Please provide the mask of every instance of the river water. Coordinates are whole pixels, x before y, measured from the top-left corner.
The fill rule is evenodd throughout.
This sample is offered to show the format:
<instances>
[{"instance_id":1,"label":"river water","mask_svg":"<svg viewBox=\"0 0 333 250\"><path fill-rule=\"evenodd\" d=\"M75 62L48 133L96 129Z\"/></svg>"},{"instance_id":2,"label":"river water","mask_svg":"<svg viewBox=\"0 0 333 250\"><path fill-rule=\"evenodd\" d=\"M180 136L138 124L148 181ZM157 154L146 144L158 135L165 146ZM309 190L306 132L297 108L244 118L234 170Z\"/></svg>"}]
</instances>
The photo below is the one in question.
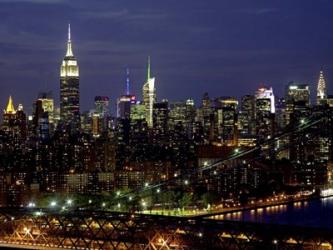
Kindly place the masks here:
<instances>
[{"instance_id":1,"label":"river water","mask_svg":"<svg viewBox=\"0 0 333 250\"><path fill-rule=\"evenodd\" d=\"M242 221L253 222L268 223L279 224L294 225L325 228L333 229L333 197L328 197L330 198L325 198L301 202L297 202L290 204L286 205L282 205L272 206L264 208L260 208L247 211L240 212L236 212L228 214L216 216L215 219L221 219Z\"/></svg>"}]
</instances>

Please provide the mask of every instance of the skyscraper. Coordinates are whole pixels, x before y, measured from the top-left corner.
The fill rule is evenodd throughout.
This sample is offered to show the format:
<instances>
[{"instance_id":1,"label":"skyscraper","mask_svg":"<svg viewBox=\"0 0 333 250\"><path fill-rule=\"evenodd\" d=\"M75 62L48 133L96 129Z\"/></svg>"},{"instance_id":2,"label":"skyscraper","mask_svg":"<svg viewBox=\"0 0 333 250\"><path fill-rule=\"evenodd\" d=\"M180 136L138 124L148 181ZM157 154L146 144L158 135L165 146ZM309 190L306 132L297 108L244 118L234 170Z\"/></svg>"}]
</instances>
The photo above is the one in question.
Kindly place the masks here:
<instances>
[{"instance_id":1,"label":"skyscraper","mask_svg":"<svg viewBox=\"0 0 333 250\"><path fill-rule=\"evenodd\" d=\"M327 94L326 83L324 78L323 71L320 71L319 80L318 79L317 90L317 105L319 105L325 103L327 98Z\"/></svg>"},{"instance_id":2,"label":"skyscraper","mask_svg":"<svg viewBox=\"0 0 333 250\"><path fill-rule=\"evenodd\" d=\"M255 115L256 123L256 127L257 143L258 143L273 136L274 132L275 116L275 99L272 88L260 87L256 92L255 99L256 97L256 104L255 109L256 111Z\"/></svg>"},{"instance_id":3,"label":"skyscraper","mask_svg":"<svg viewBox=\"0 0 333 250\"><path fill-rule=\"evenodd\" d=\"M229 146L237 146L238 142L237 141L237 112L238 102L235 98L229 97L220 97L215 100L215 106L214 127L215 139L220 142L224 145Z\"/></svg>"},{"instance_id":4,"label":"skyscraper","mask_svg":"<svg viewBox=\"0 0 333 250\"><path fill-rule=\"evenodd\" d=\"M129 70L127 67L126 72L126 87L125 94L120 96L117 100L117 118L128 119L130 118L131 110L132 105L135 105L136 103L136 96L130 94L130 85Z\"/></svg>"},{"instance_id":5,"label":"skyscraper","mask_svg":"<svg viewBox=\"0 0 333 250\"><path fill-rule=\"evenodd\" d=\"M162 102L160 102L154 103L153 118L153 132L155 143L168 143L168 130L169 110L169 105L167 100L162 100Z\"/></svg>"},{"instance_id":6,"label":"skyscraper","mask_svg":"<svg viewBox=\"0 0 333 250\"><path fill-rule=\"evenodd\" d=\"M2 128L4 131L11 132L11 129L14 125L16 117L16 111L14 107L13 101L11 96L10 95L6 108L3 113L3 121Z\"/></svg>"},{"instance_id":7,"label":"skyscraper","mask_svg":"<svg viewBox=\"0 0 333 250\"><path fill-rule=\"evenodd\" d=\"M240 136L244 136L255 135L255 103L256 103L254 95L246 95L241 98L241 105L240 110L238 115L240 134Z\"/></svg>"},{"instance_id":8,"label":"skyscraper","mask_svg":"<svg viewBox=\"0 0 333 250\"><path fill-rule=\"evenodd\" d=\"M130 118L131 110L131 106L135 104L136 102L135 96L133 95L121 95L117 100L117 118L126 118L126 119Z\"/></svg>"},{"instance_id":9,"label":"skyscraper","mask_svg":"<svg viewBox=\"0 0 333 250\"><path fill-rule=\"evenodd\" d=\"M146 119L147 123L150 128L153 126L153 106L156 101L156 95L155 82L155 78L153 77L151 77L150 70L150 57L148 57L147 74L146 82L144 83L143 88L143 100L145 107Z\"/></svg>"},{"instance_id":10,"label":"skyscraper","mask_svg":"<svg viewBox=\"0 0 333 250\"><path fill-rule=\"evenodd\" d=\"M67 51L62 63L60 71L60 115L62 123L66 125L70 126L71 129L76 130L80 129L80 113L79 78L79 68L76 59L73 54L71 37L70 24L68 27L68 34Z\"/></svg>"},{"instance_id":11,"label":"skyscraper","mask_svg":"<svg viewBox=\"0 0 333 250\"><path fill-rule=\"evenodd\" d=\"M3 123L1 127L2 130L4 131L9 135L14 137L18 139L25 139L27 131L26 130L26 116L24 112L23 111L23 106L20 104L17 110L15 110L12 97L10 96L5 111L4 109L3 118Z\"/></svg>"},{"instance_id":12,"label":"skyscraper","mask_svg":"<svg viewBox=\"0 0 333 250\"><path fill-rule=\"evenodd\" d=\"M310 90L309 85L305 84L300 84L295 82L291 82L287 85L286 94L286 98L285 98L288 103L291 103L296 106L304 106L308 107L310 104Z\"/></svg>"}]
</instances>

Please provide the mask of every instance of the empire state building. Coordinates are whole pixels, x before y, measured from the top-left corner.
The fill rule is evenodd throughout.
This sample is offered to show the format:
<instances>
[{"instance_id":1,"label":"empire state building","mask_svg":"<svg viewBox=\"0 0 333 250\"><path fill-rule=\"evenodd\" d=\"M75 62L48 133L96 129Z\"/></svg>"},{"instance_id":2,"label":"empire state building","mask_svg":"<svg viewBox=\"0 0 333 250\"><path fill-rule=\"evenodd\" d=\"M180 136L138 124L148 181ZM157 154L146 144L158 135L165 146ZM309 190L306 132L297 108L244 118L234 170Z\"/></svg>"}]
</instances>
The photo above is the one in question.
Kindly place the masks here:
<instances>
[{"instance_id":1,"label":"empire state building","mask_svg":"<svg viewBox=\"0 0 333 250\"><path fill-rule=\"evenodd\" d=\"M60 70L60 114L61 122L65 125L70 127L72 131L77 131L80 127L80 106L79 83L79 68L76 59L73 54L72 47L71 35L70 24L68 27L68 34L67 51L62 63Z\"/></svg>"}]
</instances>

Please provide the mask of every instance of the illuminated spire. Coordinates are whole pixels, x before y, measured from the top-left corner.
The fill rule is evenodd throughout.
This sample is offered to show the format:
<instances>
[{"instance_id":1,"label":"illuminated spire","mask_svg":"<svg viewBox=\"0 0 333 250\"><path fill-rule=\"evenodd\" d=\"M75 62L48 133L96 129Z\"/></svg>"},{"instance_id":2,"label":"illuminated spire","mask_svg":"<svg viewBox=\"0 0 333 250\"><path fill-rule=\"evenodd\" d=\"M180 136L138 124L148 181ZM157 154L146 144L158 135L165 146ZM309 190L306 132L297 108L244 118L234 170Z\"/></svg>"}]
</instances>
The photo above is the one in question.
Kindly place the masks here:
<instances>
[{"instance_id":1,"label":"illuminated spire","mask_svg":"<svg viewBox=\"0 0 333 250\"><path fill-rule=\"evenodd\" d=\"M127 68L126 71L126 95L129 95L130 93L130 85L129 72L129 68Z\"/></svg>"},{"instance_id":2,"label":"illuminated spire","mask_svg":"<svg viewBox=\"0 0 333 250\"><path fill-rule=\"evenodd\" d=\"M317 104L320 104L325 98L326 100L327 95L326 94L326 84L324 76L323 71L320 71L319 80L318 79L317 90Z\"/></svg>"},{"instance_id":3,"label":"illuminated spire","mask_svg":"<svg viewBox=\"0 0 333 250\"><path fill-rule=\"evenodd\" d=\"M68 37L67 48L66 57L72 57L74 56L72 50L71 34L71 28L69 23L68 25Z\"/></svg>"},{"instance_id":4,"label":"illuminated spire","mask_svg":"<svg viewBox=\"0 0 333 250\"><path fill-rule=\"evenodd\" d=\"M12 97L10 95L8 102L7 107L5 111L6 114L14 114L16 113L13 103Z\"/></svg>"},{"instance_id":5,"label":"illuminated spire","mask_svg":"<svg viewBox=\"0 0 333 250\"><path fill-rule=\"evenodd\" d=\"M151 73L150 70L151 72L150 65L150 56L148 56L147 72L147 83L151 77Z\"/></svg>"}]
</instances>

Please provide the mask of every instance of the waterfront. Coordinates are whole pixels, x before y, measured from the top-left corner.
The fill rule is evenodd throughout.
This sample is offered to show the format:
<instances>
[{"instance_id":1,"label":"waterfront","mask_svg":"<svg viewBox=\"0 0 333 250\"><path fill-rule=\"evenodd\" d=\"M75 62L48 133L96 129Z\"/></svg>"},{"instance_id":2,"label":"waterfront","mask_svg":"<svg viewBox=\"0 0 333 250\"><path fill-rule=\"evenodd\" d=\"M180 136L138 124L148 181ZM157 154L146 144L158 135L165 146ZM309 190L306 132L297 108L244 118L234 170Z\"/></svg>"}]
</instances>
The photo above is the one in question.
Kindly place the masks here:
<instances>
[{"instance_id":1,"label":"waterfront","mask_svg":"<svg viewBox=\"0 0 333 250\"><path fill-rule=\"evenodd\" d=\"M234 212L226 214L214 216L214 219L224 220L233 220L250 222L254 222L278 224L302 226L313 227L317 227L324 228L333 229L333 196L328 198L317 199L306 201L296 202L288 204L279 205L275 205L263 208L259 208L250 210Z\"/></svg>"}]
</instances>

